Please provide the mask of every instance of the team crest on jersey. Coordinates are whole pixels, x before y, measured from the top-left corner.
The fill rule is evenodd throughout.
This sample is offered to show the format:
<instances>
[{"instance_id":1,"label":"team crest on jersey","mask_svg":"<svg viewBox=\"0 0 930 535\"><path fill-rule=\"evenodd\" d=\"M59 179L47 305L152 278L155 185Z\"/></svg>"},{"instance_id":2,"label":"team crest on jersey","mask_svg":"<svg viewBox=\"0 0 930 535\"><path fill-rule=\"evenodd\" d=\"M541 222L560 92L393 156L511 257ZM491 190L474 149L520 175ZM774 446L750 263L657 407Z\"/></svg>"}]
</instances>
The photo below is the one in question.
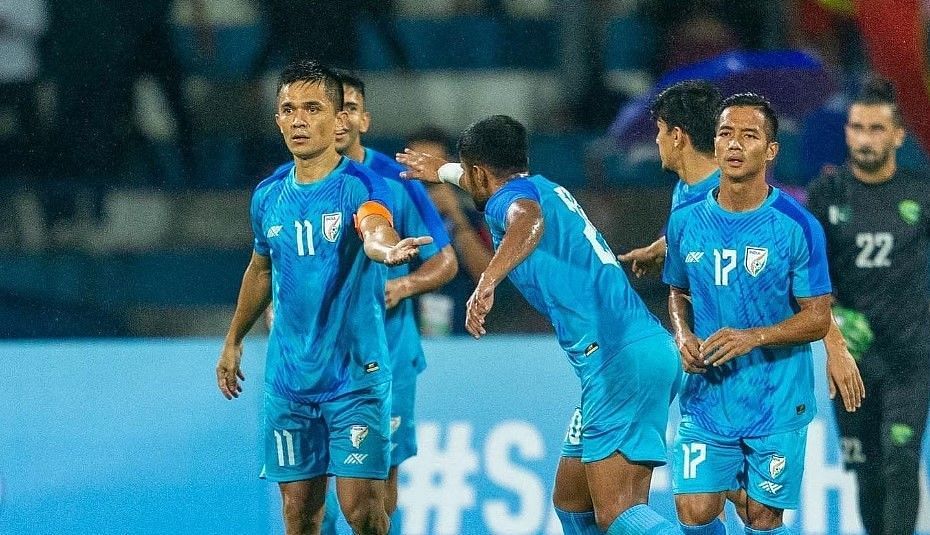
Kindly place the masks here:
<instances>
[{"instance_id":1,"label":"team crest on jersey","mask_svg":"<svg viewBox=\"0 0 930 535\"><path fill-rule=\"evenodd\" d=\"M322 215L323 229L323 235L326 240L330 242L336 242L339 236L342 226L342 213L328 213Z\"/></svg>"},{"instance_id":2,"label":"team crest on jersey","mask_svg":"<svg viewBox=\"0 0 930 535\"><path fill-rule=\"evenodd\" d=\"M771 457L769 465L769 471L772 478L775 479L782 473L786 465L786 457L776 454Z\"/></svg>"},{"instance_id":3,"label":"team crest on jersey","mask_svg":"<svg viewBox=\"0 0 930 535\"><path fill-rule=\"evenodd\" d=\"M350 436L351 442L354 448L358 449L369 433L369 429L368 426L362 425L353 425L350 429Z\"/></svg>"},{"instance_id":4,"label":"team crest on jersey","mask_svg":"<svg viewBox=\"0 0 930 535\"><path fill-rule=\"evenodd\" d=\"M764 268L767 262L768 256L768 248L750 247L746 247L744 265L747 271L751 276L756 277Z\"/></svg>"},{"instance_id":5,"label":"team crest on jersey","mask_svg":"<svg viewBox=\"0 0 930 535\"><path fill-rule=\"evenodd\" d=\"M910 200L903 200L898 204L899 214L904 222L912 226L918 223L921 213L921 207L916 201Z\"/></svg>"}]
</instances>

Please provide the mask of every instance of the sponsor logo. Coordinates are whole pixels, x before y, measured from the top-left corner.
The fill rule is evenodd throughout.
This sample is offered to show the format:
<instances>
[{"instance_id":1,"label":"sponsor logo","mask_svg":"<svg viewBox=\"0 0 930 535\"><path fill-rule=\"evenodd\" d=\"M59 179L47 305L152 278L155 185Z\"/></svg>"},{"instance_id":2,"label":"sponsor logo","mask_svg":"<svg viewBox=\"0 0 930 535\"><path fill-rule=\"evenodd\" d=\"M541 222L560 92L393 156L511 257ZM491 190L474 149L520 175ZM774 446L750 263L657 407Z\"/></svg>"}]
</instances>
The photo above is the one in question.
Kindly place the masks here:
<instances>
[{"instance_id":1,"label":"sponsor logo","mask_svg":"<svg viewBox=\"0 0 930 535\"><path fill-rule=\"evenodd\" d=\"M584 357L588 357L598 350L599 346L597 342L592 342L584 351Z\"/></svg>"},{"instance_id":2,"label":"sponsor logo","mask_svg":"<svg viewBox=\"0 0 930 535\"><path fill-rule=\"evenodd\" d=\"M334 242L338 239L342 226L342 213L328 213L322 215L323 229L323 235L326 240L330 242Z\"/></svg>"},{"instance_id":3,"label":"sponsor logo","mask_svg":"<svg viewBox=\"0 0 930 535\"><path fill-rule=\"evenodd\" d=\"M350 453L344 461L344 464L353 465L362 465L368 456L368 454L356 453Z\"/></svg>"},{"instance_id":4,"label":"sponsor logo","mask_svg":"<svg viewBox=\"0 0 930 535\"><path fill-rule=\"evenodd\" d=\"M367 436L368 436L369 430L368 426L362 425L353 425L350 429L350 436L351 442L354 448L358 449Z\"/></svg>"},{"instance_id":5,"label":"sponsor logo","mask_svg":"<svg viewBox=\"0 0 930 535\"><path fill-rule=\"evenodd\" d=\"M701 260L705 253L701 251L692 251L687 254L685 259L685 263L697 263Z\"/></svg>"},{"instance_id":6,"label":"sponsor logo","mask_svg":"<svg viewBox=\"0 0 930 535\"><path fill-rule=\"evenodd\" d=\"M767 262L768 256L768 249L766 248L755 247L747 246L745 252L745 258L744 265L747 271L751 276L756 277L764 268Z\"/></svg>"},{"instance_id":7,"label":"sponsor logo","mask_svg":"<svg viewBox=\"0 0 930 535\"><path fill-rule=\"evenodd\" d=\"M364 365L364 369L366 373L373 373L379 371L380 368L378 363L376 362L371 362Z\"/></svg>"},{"instance_id":8,"label":"sponsor logo","mask_svg":"<svg viewBox=\"0 0 930 535\"><path fill-rule=\"evenodd\" d=\"M767 481L764 481L758 485L760 489L764 490L774 495L778 493L783 487L782 485Z\"/></svg>"},{"instance_id":9,"label":"sponsor logo","mask_svg":"<svg viewBox=\"0 0 930 535\"><path fill-rule=\"evenodd\" d=\"M284 225L274 225L268 229L266 234L266 238L272 238L277 237L280 233Z\"/></svg>"},{"instance_id":10,"label":"sponsor logo","mask_svg":"<svg viewBox=\"0 0 930 535\"><path fill-rule=\"evenodd\" d=\"M769 471L772 478L775 479L782 473L786 465L786 457L776 454L771 457L769 465Z\"/></svg>"}]
</instances>

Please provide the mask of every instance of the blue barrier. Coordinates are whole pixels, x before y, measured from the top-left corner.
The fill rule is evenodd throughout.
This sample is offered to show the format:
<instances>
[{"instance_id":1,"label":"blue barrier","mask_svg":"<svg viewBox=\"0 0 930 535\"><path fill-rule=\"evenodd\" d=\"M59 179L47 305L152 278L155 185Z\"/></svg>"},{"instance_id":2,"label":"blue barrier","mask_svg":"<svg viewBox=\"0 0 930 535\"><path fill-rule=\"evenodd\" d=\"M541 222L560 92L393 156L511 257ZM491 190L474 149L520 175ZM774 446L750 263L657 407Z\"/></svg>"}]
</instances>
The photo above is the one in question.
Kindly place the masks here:
<instances>
[{"instance_id":1,"label":"blue barrier","mask_svg":"<svg viewBox=\"0 0 930 535\"><path fill-rule=\"evenodd\" d=\"M261 463L259 433L264 340L249 339L244 357L245 391L237 401L225 401L216 390L213 369L221 342L215 339L0 343L0 534L149 534L237 534L282 533L277 489L257 478ZM418 408L420 455L402 465L400 480L404 533L469 534L557 534L561 531L550 507L549 496L561 441L578 394L577 380L553 339L543 336L432 340L425 345L431 363L421 379ZM810 428L802 510L790 515L789 523L804 533L860 534L852 477L841 470L831 410L826 402L823 374L818 375L820 413ZM667 470L658 470L654 478L653 505L664 514L673 515ZM920 533L930 534L925 481ZM732 519L731 534L740 532Z\"/></svg>"}]
</instances>

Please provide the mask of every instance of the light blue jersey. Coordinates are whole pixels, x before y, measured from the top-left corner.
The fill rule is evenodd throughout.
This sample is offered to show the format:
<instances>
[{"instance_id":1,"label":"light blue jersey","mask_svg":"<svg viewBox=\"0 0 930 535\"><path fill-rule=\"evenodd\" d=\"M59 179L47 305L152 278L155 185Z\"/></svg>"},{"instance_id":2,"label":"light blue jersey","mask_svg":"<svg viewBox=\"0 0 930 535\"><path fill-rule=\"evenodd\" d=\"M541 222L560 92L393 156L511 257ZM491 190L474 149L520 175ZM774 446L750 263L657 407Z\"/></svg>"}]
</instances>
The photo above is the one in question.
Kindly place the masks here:
<instances>
[{"instance_id":1,"label":"light blue jersey","mask_svg":"<svg viewBox=\"0 0 930 535\"><path fill-rule=\"evenodd\" d=\"M272 269L272 297L276 316L269 339L265 378L267 390L282 398L299 403L315 403L391 380L384 324L384 290L386 267L366 257L354 226L354 216L364 203L373 201L391 209L391 194L385 180L366 168L344 158L329 175L311 184L300 184L295 181L293 165L281 167L256 187L251 204L251 218L255 253L270 257Z\"/></svg>"},{"instance_id":2,"label":"light blue jersey","mask_svg":"<svg viewBox=\"0 0 930 535\"><path fill-rule=\"evenodd\" d=\"M419 258L425 262L450 243L449 237L441 218L432 203L425 188L420 182L403 179L398 174L406 169L391 158L366 147L364 164L386 180L393 194L395 227L401 237L415 237L427 235L433 237L433 243L420 247ZM426 366L412 299L405 299L387 312L386 332L392 364L394 385L405 385L415 381L416 377ZM388 268L388 279L398 278L410 273L412 267L408 264Z\"/></svg>"},{"instance_id":3,"label":"light blue jersey","mask_svg":"<svg viewBox=\"0 0 930 535\"><path fill-rule=\"evenodd\" d=\"M540 204L545 226L544 232L538 247L508 275L510 279L530 304L549 318L553 325L561 347L565 350L583 383L603 366L603 359L618 354L626 345L651 336L667 333L634 291L612 252L599 232L591 223L578 203L566 189L537 174L527 178L512 179L488 200L485 213L496 249L507 228L506 218L509 207L518 199L530 199Z\"/></svg>"},{"instance_id":4,"label":"light blue jersey","mask_svg":"<svg viewBox=\"0 0 930 535\"><path fill-rule=\"evenodd\" d=\"M709 192L719 186L721 171L718 169L697 183L690 185L679 179L673 190L671 200L671 212L677 209L688 203L702 200Z\"/></svg>"},{"instance_id":5,"label":"light blue jersey","mask_svg":"<svg viewBox=\"0 0 930 535\"><path fill-rule=\"evenodd\" d=\"M720 207L715 198L716 190L709 192L704 201L686 204L671 214L667 232L668 250L663 277L666 284L691 291L695 334L702 341L724 326L739 329L774 325L788 319L799 310L796 300L831 293L823 230L814 218L793 199L773 187L762 207L748 212L729 212ZM807 343L792 346L760 348L703 374L687 374L680 396L682 420L726 437L759 437L800 429L814 417L815 408L811 346Z\"/></svg>"}]
</instances>

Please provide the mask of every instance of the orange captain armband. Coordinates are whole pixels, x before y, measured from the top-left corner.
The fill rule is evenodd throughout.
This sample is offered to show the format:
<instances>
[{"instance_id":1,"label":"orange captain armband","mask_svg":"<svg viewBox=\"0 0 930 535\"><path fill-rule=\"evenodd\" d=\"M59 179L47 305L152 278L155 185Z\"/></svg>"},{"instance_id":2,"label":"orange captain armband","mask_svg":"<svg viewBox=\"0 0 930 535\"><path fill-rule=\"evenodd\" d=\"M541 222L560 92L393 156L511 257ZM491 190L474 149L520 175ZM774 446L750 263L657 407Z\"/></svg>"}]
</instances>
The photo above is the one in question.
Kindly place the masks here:
<instances>
[{"instance_id":1,"label":"orange captain armband","mask_svg":"<svg viewBox=\"0 0 930 535\"><path fill-rule=\"evenodd\" d=\"M370 216L376 215L384 217L393 228L393 217L390 211L382 204L376 201L367 201L361 205L353 217L356 231L361 238L361 222L366 218Z\"/></svg>"}]
</instances>

